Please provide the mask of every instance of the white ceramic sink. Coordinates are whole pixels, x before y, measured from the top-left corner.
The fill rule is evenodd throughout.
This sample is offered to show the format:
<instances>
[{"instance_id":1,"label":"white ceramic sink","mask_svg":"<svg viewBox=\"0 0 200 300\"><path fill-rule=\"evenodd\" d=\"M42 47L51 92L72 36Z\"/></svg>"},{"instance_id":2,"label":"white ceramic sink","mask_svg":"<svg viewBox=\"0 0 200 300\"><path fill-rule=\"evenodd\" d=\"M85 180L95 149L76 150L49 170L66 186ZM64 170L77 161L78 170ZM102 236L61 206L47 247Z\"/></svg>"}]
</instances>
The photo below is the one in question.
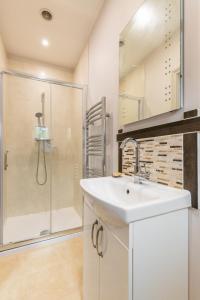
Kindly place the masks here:
<instances>
[{"instance_id":1,"label":"white ceramic sink","mask_svg":"<svg viewBox=\"0 0 200 300\"><path fill-rule=\"evenodd\" d=\"M159 184L146 181L141 184L134 183L133 177L124 176L119 178L107 177L87 179L82 179L80 182L83 191L92 197L93 201L105 207L116 214L122 220L126 223L130 223L142 219L189 207L191 206L191 196L189 191L182 189L173 188Z\"/></svg>"}]
</instances>

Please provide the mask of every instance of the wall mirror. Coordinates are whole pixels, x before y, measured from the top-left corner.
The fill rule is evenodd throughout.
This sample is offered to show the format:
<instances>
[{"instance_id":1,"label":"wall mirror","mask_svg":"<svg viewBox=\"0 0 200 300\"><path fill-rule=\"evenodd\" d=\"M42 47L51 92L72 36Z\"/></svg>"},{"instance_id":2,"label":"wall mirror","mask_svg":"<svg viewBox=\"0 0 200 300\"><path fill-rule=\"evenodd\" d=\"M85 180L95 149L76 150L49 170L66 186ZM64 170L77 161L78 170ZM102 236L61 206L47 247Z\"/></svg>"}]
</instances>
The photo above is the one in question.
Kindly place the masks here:
<instances>
[{"instance_id":1,"label":"wall mirror","mask_svg":"<svg viewBox=\"0 0 200 300\"><path fill-rule=\"evenodd\" d=\"M120 52L119 92L119 125L121 126L144 119L175 110L180 109L183 104L183 31L183 24L182 0L146 0L138 9L130 21L121 33L119 42Z\"/></svg>"}]
</instances>

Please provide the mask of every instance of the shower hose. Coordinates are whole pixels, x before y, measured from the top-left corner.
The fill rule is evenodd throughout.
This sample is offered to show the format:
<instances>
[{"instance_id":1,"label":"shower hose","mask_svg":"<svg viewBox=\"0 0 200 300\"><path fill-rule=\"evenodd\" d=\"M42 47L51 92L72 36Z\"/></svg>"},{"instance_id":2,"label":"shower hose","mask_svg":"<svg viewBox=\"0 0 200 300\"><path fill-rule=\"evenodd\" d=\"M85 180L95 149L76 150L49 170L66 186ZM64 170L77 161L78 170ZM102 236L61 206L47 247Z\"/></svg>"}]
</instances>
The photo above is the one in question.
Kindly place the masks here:
<instances>
[{"instance_id":1,"label":"shower hose","mask_svg":"<svg viewBox=\"0 0 200 300\"><path fill-rule=\"evenodd\" d=\"M47 171L46 162L45 145L45 141L38 141L38 145L37 162L36 177L36 181L38 185L45 185L47 181ZM39 178L39 169L40 165L41 151L41 142L42 144L42 152L43 158L44 174L44 179L41 181Z\"/></svg>"}]
</instances>

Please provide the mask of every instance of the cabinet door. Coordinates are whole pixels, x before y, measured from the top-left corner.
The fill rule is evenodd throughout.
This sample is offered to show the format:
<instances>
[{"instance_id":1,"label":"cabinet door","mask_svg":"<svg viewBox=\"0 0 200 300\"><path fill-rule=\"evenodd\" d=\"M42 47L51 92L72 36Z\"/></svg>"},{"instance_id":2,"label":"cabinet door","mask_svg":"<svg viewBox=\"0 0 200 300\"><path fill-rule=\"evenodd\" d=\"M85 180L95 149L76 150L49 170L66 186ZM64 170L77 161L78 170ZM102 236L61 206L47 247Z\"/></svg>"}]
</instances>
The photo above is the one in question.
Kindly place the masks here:
<instances>
[{"instance_id":1,"label":"cabinet door","mask_svg":"<svg viewBox=\"0 0 200 300\"><path fill-rule=\"evenodd\" d=\"M95 246L96 240L96 234L99 221L95 215L90 207L85 203L84 206L84 271L83 278L84 276L83 299L86 300L98 300L99 298L99 257L96 250ZM92 230L93 232L93 243L92 240Z\"/></svg>"},{"instance_id":2,"label":"cabinet door","mask_svg":"<svg viewBox=\"0 0 200 300\"><path fill-rule=\"evenodd\" d=\"M104 226L106 225L101 224L103 227L103 231L99 239L99 252L103 251L102 252L102 257L100 257L100 300L128 300L128 251L117 238L113 236L113 234Z\"/></svg>"}]
</instances>

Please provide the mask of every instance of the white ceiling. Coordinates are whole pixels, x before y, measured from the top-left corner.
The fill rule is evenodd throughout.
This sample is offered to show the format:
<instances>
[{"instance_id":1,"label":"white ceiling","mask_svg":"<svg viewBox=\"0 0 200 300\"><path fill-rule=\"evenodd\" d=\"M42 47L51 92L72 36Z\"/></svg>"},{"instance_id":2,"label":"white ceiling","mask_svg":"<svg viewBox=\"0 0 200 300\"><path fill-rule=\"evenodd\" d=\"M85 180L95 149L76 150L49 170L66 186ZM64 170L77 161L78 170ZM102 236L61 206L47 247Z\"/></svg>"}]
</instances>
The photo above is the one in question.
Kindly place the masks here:
<instances>
[{"instance_id":1,"label":"white ceiling","mask_svg":"<svg viewBox=\"0 0 200 300\"><path fill-rule=\"evenodd\" d=\"M73 69L76 65L83 49L87 42L87 40L103 4L104 0L19 0L15 1L11 0L0 0L0 31L8 53L23 57L29 58ZM41 16L39 11L43 8L48 8L54 15L52 22L45 21ZM48 38L50 45L49 47L45 48L41 45L41 38Z\"/></svg>"}]
</instances>

